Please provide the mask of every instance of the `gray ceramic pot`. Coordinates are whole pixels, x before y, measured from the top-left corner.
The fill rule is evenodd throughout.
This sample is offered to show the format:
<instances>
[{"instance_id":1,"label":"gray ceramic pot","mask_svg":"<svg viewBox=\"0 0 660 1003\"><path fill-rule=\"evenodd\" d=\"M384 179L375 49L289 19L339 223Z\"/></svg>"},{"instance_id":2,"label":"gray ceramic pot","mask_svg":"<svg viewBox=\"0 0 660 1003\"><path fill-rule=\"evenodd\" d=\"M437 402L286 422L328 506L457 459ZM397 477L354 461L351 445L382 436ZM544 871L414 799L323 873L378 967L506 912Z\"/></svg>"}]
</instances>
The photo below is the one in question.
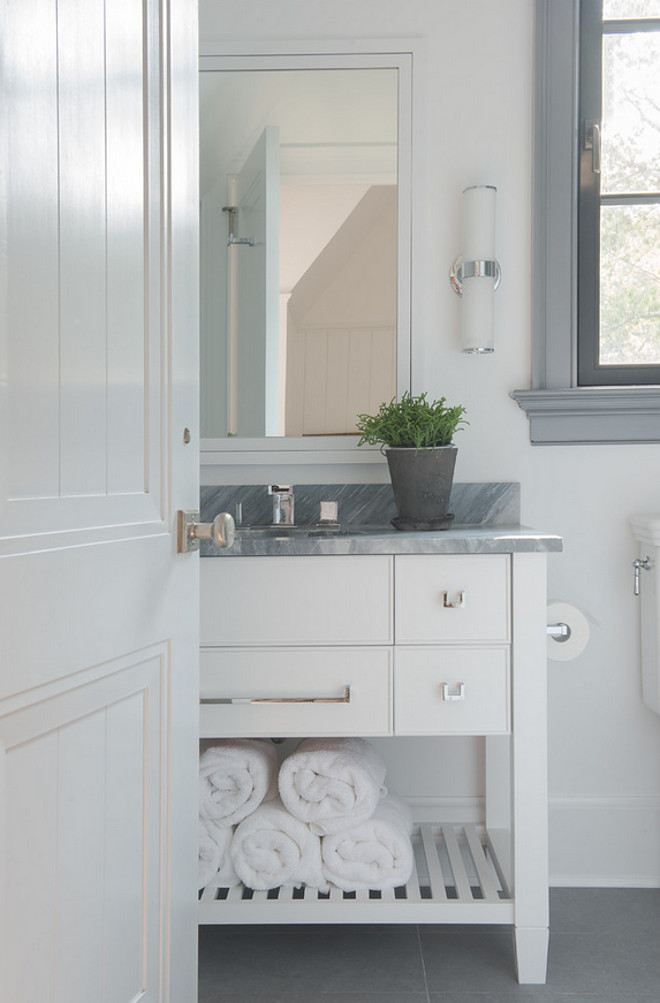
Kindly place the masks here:
<instances>
[{"instance_id":1,"label":"gray ceramic pot","mask_svg":"<svg viewBox=\"0 0 660 1003\"><path fill-rule=\"evenodd\" d=\"M454 517L448 510L457 452L457 447L450 445L428 449L394 448L385 450L398 514L397 518L392 521L396 528L404 530L434 530L448 528Z\"/></svg>"}]
</instances>

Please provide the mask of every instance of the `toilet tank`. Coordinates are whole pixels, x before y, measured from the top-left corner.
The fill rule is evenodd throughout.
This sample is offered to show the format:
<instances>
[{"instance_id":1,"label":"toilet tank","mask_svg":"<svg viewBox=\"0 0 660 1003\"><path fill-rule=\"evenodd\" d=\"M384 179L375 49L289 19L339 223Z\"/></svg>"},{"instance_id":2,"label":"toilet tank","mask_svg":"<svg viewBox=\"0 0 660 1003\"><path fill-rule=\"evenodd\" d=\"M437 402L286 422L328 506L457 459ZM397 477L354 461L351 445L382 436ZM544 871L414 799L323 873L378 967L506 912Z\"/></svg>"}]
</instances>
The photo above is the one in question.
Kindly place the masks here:
<instances>
[{"instance_id":1,"label":"toilet tank","mask_svg":"<svg viewBox=\"0 0 660 1003\"><path fill-rule=\"evenodd\" d=\"M637 516L631 520L633 532L638 547L637 560L644 563L639 568L639 588L643 700L648 707L660 715L660 515L653 516Z\"/></svg>"}]
</instances>

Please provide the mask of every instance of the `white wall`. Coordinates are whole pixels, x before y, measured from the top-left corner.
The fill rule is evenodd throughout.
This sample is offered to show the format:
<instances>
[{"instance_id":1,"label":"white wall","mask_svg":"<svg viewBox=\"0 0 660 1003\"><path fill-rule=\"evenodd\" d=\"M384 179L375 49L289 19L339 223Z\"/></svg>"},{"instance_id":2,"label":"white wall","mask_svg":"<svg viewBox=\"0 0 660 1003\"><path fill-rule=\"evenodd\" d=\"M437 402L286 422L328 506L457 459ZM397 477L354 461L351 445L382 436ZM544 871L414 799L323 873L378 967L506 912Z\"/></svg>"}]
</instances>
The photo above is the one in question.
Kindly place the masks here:
<instances>
[{"instance_id":1,"label":"white wall","mask_svg":"<svg viewBox=\"0 0 660 1003\"><path fill-rule=\"evenodd\" d=\"M631 563L636 554L627 519L637 512L660 512L660 445L531 447L526 416L508 396L512 389L530 386L532 0L359 0L283 0L246 3L242 0L200 0L203 39L340 38L347 30L357 37L424 37L428 54L425 77L414 84L425 91L425 148L422 181L413 197L413 387L467 406L470 425L461 435L456 477L460 481L517 480L522 484L523 522L565 536L564 554L549 557L549 595L581 607L592 621L591 643L576 661L550 664L551 873L556 884L660 884L660 720L641 703L637 605L632 593ZM446 273L459 248L460 192L467 184L488 183L498 186L497 248L504 278L496 299L496 352L490 357L463 356L458 349L459 300L450 289ZM453 755L444 770L420 773L418 794L479 795L480 769L478 753L468 749L459 764ZM419 747L409 740L399 747L400 756L391 773L406 778Z\"/></svg>"}]
</instances>

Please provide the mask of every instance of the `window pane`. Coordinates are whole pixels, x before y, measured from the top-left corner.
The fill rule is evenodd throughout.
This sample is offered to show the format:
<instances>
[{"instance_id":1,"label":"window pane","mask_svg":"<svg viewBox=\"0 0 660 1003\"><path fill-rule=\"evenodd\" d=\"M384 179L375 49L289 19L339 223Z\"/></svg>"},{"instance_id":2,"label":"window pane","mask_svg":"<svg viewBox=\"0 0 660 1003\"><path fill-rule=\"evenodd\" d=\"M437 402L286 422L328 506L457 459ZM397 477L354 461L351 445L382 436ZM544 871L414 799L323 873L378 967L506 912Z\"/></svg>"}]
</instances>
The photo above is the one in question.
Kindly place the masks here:
<instances>
[{"instance_id":1,"label":"window pane","mask_svg":"<svg viewBox=\"0 0 660 1003\"><path fill-rule=\"evenodd\" d=\"M634 206L603 206L601 210L600 355L600 365L630 364L660 364L660 205Z\"/></svg>"},{"instance_id":2,"label":"window pane","mask_svg":"<svg viewBox=\"0 0 660 1003\"><path fill-rule=\"evenodd\" d=\"M603 93L601 193L629 192L648 192L660 190L660 32L641 32L628 34L604 35L603 40Z\"/></svg>"},{"instance_id":3,"label":"window pane","mask_svg":"<svg viewBox=\"0 0 660 1003\"><path fill-rule=\"evenodd\" d=\"M660 17L660 0L603 0L603 20L616 19L636 18L651 17Z\"/></svg>"}]
</instances>

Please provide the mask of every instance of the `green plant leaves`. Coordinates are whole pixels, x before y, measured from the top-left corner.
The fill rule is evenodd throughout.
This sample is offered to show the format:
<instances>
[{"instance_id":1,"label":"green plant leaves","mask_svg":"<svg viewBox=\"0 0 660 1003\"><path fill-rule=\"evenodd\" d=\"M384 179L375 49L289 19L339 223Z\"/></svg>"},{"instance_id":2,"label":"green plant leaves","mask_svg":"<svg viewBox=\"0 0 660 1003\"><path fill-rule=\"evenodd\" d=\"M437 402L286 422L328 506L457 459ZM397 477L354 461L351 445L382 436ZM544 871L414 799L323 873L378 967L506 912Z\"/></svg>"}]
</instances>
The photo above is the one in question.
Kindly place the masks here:
<instances>
[{"instance_id":1,"label":"green plant leaves","mask_svg":"<svg viewBox=\"0 0 660 1003\"><path fill-rule=\"evenodd\" d=\"M467 410L461 406L446 406L446 397L429 403L426 392L414 397L406 391L398 402L396 398L382 404L375 415L358 414L357 428L361 435L358 445L379 445L393 448L402 447L419 449L450 445L455 432L468 423L463 416Z\"/></svg>"}]
</instances>

